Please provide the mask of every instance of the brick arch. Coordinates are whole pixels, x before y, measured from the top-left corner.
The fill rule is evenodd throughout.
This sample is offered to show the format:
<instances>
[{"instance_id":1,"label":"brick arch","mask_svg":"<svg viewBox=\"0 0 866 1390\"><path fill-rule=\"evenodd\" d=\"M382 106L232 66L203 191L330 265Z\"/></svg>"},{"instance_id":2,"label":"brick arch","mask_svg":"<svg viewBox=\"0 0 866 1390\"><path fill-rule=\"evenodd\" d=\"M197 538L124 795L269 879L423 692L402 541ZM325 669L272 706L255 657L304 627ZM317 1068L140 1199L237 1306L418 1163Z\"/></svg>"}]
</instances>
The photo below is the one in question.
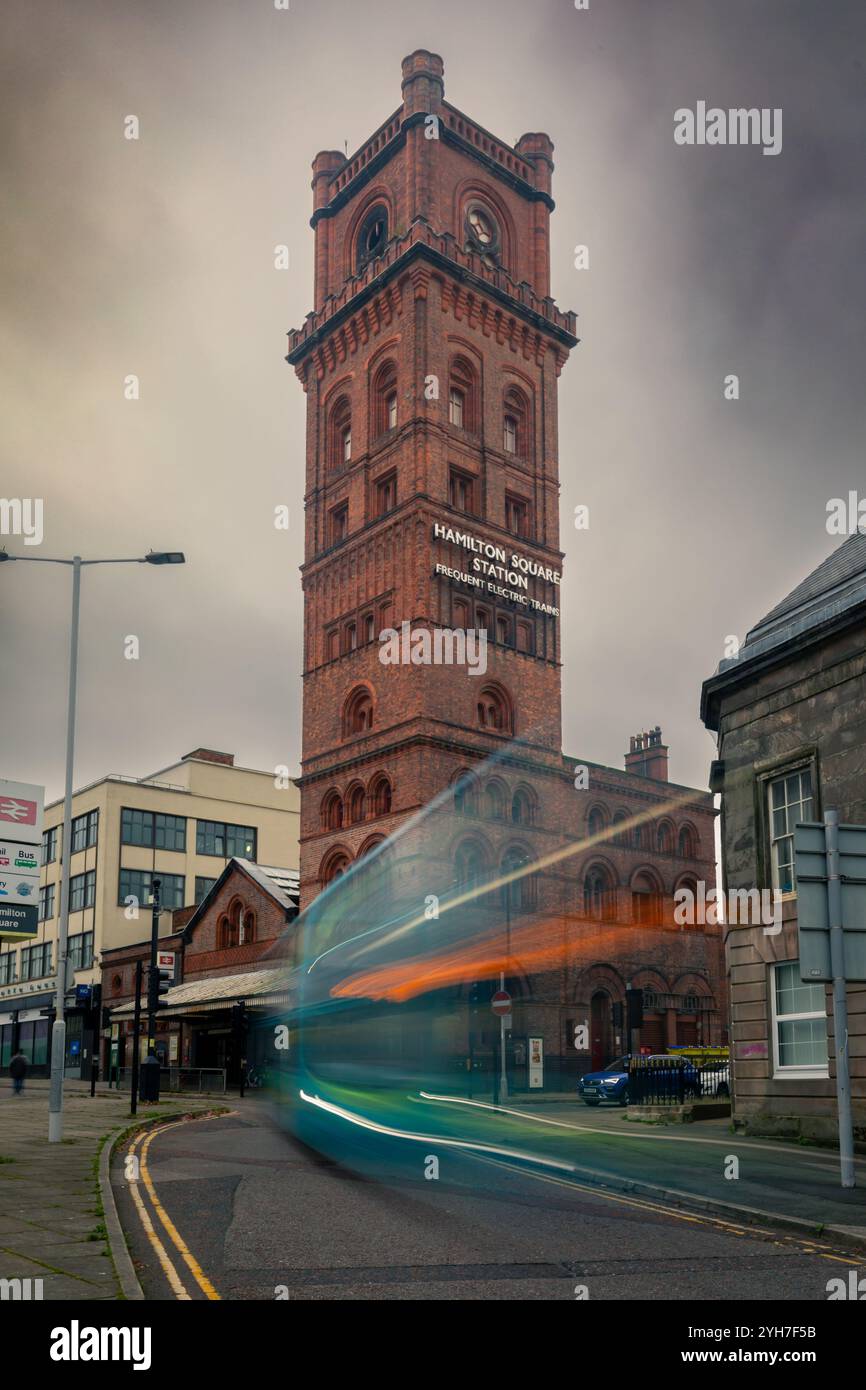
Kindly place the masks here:
<instances>
[{"instance_id":1,"label":"brick arch","mask_svg":"<svg viewBox=\"0 0 866 1390\"><path fill-rule=\"evenodd\" d=\"M511 801L511 794L507 783L498 774L485 779L482 788L482 814L486 818L504 822L508 818ZM497 805L497 811L491 815L487 799L491 801L495 800Z\"/></svg>"},{"instance_id":2,"label":"brick arch","mask_svg":"<svg viewBox=\"0 0 866 1390\"><path fill-rule=\"evenodd\" d=\"M627 883L628 887L632 890L639 877L643 876L651 880L655 886L655 891L661 894L665 894L665 886L661 875L652 864L642 863L634 867L629 876Z\"/></svg>"},{"instance_id":3,"label":"brick arch","mask_svg":"<svg viewBox=\"0 0 866 1390\"><path fill-rule=\"evenodd\" d=\"M595 963L582 968L576 977L572 990L572 1003L579 1004L584 1002L588 1005L593 994L604 991L617 1001L625 1000L626 979L615 966L605 963Z\"/></svg>"},{"instance_id":4,"label":"brick arch","mask_svg":"<svg viewBox=\"0 0 866 1390\"><path fill-rule=\"evenodd\" d=\"M671 992L678 994L693 994L701 997L715 999L714 994L709 982L706 978L695 972L686 971L681 975L673 978Z\"/></svg>"},{"instance_id":5,"label":"brick arch","mask_svg":"<svg viewBox=\"0 0 866 1390\"><path fill-rule=\"evenodd\" d=\"M486 681L475 695L473 702L474 707L473 711L474 717L470 723L470 727L482 727L486 731L506 736L513 735L515 729L514 704L509 691L499 681ZM501 711L502 727L497 728L489 723L481 724L478 709L483 703L486 709L490 704L498 705ZM489 714L485 714L485 718L489 719Z\"/></svg>"},{"instance_id":6,"label":"brick arch","mask_svg":"<svg viewBox=\"0 0 866 1390\"><path fill-rule=\"evenodd\" d=\"M464 243L465 212L468 204L476 200L489 205L500 229L500 245L498 262L508 273L516 268L516 252L518 241L514 222L509 208L492 185L473 174L459 182L454 189L452 209L455 237L461 248Z\"/></svg>"},{"instance_id":7,"label":"brick arch","mask_svg":"<svg viewBox=\"0 0 866 1390\"><path fill-rule=\"evenodd\" d=\"M683 835L685 834L690 836L692 841L691 856L685 857L698 857L700 853L701 842L699 834L696 827L693 822L688 819L679 823L676 828L675 853L683 857L680 847Z\"/></svg>"},{"instance_id":8,"label":"brick arch","mask_svg":"<svg viewBox=\"0 0 866 1390\"><path fill-rule=\"evenodd\" d=\"M387 211L387 230L386 243L395 235L395 212L393 192L385 183L377 183L367 190L364 196L359 199L343 235L343 281L352 278L356 273L356 242L362 225L368 214L379 204L384 205Z\"/></svg>"},{"instance_id":9,"label":"brick arch","mask_svg":"<svg viewBox=\"0 0 866 1390\"><path fill-rule=\"evenodd\" d=\"M343 702L341 734L343 738L359 737L370 732L375 725L375 716L376 704L375 693L370 682L362 681L353 685ZM365 694L369 701L369 721L364 729L354 729L353 724L359 712L359 707Z\"/></svg>"},{"instance_id":10,"label":"brick arch","mask_svg":"<svg viewBox=\"0 0 866 1390\"><path fill-rule=\"evenodd\" d=\"M602 823L602 829L608 829L611 821L610 812L606 804L596 800L588 807L585 819L586 834L592 833L590 828L593 817L601 817Z\"/></svg>"},{"instance_id":11,"label":"brick arch","mask_svg":"<svg viewBox=\"0 0 866 1390\"><path fill-rule=\"evenodd\" d=\"M646 988L655 993L668 994L672 992L670 984L666 978L658 971L647 967L638 969L632 972L631 980L633 988Z\"/></svg>"},{"instance_id":12,"label":"brick arch","mask_svg":"<svg viewBox=\"0 0 866 1390\"><path fill-rule=\"evenodd\" d=\"M342 872L346 872L351 866L353 857L350 849L345 844L339 843L330 847L321 860L318 873L318 881L324 887L331 883L336 876L335 869L338 864L342 866Z\"/></svg>"},{"instance_id":13,"label":"brick arch","mask_svg":"<svg viewBox=\"0 0 866 1390\"><path fill-rule=\"evenodd\" d=\"M355 778L347 786L344 797L344 825L349 826L362 823L367 818L367 795L365 785L359 778Z\"/></svg>"},{"instance_id":14,"label":"brick arch","mask_svg":"<svg viewBox=\"0 0 866 1390\"><path fill-rule=\"evenodd\" d=\"M379 815L389 814L393 805L394 787L393 780L387 772L379 770L370 777L367 786L367 792L368 814Z\"/></svg>"},{"instance_id":15,"label":"brick arch","mask_svg":"<svg viewBox=\"0 0 866 1390\"><path fill-rule=\"evenodd\" d=\"M342 829L344 815L344 803L338 788L332 786L324 794L320 803L320 824L322 830Z\"/></svg>"}]
</instances>

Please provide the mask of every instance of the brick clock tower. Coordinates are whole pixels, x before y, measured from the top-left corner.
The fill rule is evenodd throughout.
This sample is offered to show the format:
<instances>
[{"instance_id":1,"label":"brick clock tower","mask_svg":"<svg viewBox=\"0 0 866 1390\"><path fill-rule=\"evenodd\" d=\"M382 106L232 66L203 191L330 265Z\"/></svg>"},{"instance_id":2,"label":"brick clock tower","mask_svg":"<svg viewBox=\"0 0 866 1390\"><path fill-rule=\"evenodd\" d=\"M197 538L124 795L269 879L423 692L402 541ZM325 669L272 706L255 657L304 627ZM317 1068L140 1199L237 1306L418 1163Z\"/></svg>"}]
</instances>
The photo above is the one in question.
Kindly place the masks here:
<instances>
[{"instance_id":1,"label":"brick clock tower","mask_svg":"<svg viewBox=\"0 0 866 1390\"><path fill-rule=\"evenodd\" d=\"M301 905L462 774L516 739L523 766L537 776L562 779L560 688L557 378L575 342L575 315L559 312L550 297L549 227L553 144L546 134L524 134L512 148L445 101L441 57L420 49L403 61L402 104L352 157L325 151L314 162L315 307L289 341L288 357L307 394L307 437L305 496L303 741L301 787ZM383 664L381 634L389 629L408 634L445 629L487 633L486 670L448 664Z\"/></svg>"}]
</instances>

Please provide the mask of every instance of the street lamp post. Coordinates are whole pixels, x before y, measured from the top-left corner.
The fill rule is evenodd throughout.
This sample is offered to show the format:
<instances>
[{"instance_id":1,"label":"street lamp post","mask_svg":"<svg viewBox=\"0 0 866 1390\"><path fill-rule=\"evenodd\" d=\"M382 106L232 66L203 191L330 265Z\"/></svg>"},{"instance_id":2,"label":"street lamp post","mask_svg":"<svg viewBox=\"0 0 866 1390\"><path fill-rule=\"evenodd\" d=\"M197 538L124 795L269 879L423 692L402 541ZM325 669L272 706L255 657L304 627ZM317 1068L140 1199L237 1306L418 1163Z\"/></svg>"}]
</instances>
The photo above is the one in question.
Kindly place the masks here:
<instances>
[{"instance_id":1,"label":"street lamp post","mask_svg":"<svg viewBox=\"0 0 866 1390\"><path fill-rule=\"evenodd\" d=\"M86 565L144 563L157 565L186 563L182 552L151 552L144 557L86 560L76 555L70 559L8 554L5 550L0 550L0 561L24 561L72 566L73 576L68 694L64 810L61 861L60 919L59 923L55 1020L52 1028L49 1109L49 1142L56 1143L62 1141L63 1119L63 1087L66 1049L65 996L67 985L67 966L73 779L81 568Z\"/></svg>"}]
</instances>

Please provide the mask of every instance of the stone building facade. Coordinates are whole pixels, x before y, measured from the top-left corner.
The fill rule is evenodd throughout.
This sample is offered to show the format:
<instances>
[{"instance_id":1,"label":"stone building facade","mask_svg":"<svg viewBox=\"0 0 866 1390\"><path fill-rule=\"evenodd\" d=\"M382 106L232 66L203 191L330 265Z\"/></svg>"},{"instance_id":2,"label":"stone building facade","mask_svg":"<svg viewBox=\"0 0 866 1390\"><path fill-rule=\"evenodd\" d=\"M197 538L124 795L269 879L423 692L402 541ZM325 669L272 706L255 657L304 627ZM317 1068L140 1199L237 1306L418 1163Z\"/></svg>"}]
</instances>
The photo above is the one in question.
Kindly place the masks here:
<instances>
[{"instance_id":1,"label":"stone building facade","mask_svg":"<svg viewBox=\"0 0 866 1390\"><path fill-rule=\"evenodd\" d=\"M792 855L793 831L797 821L820 821L826 809L836 808L841 823L866 824L866 535L854 534L750 631L737 658L725 661L703 687L702 712L705 725L719 737L713 784L721 792L723 868L726 890L762 888L780 892L782 925L729 924L725 929L732 1012L735 1121L747 1130L833 1139L836 1135L835 1060L830 986L805 982L800 978L796 886ZM855 1131L862 1142L866 1134L866 986L849 985L849 1049Z\"/></svg>"}]
</instances>

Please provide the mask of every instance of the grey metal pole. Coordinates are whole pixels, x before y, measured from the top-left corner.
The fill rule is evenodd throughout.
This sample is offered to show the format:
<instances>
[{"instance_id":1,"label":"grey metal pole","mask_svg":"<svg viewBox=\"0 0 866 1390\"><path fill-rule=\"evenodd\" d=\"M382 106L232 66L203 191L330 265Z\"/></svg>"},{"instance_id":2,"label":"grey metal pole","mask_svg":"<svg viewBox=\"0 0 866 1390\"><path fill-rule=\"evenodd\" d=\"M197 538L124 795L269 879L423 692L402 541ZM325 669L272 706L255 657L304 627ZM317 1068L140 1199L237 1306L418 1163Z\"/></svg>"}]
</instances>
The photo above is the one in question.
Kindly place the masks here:
<instances>
[{"instance_id":1,"label":"grey metal pole","mask_svg":"<svg viewBox=\"0 0 866 1390\"><path fill-rule=\"evenodd\" d=\"M80 599L81 557L76 555L73 559L73 582L68 692L65 790L61 870L60 913L57 968L57 988L54 1023L52 1028L49 1109L49 1143L62 1141L63 1123L63 1090L65 1059L66 1027L64 1013L66 987L71 856L71 833L77 674Z\"/></svg>"},{"instance_id":2,"label":"grey metal pole","mask_svg":"<svg viewBox=\"0 0 866 1390\"><path fill-rule=\"evenodd\" d=\"M826 810L824 814L826 858L828 886L828 915L833 993L834 1039L836 1065L836 1076L841 1184L843 1188L854 1188L855 1184L851 1098L849 1071L849 1051L845 959L838 833L838 811Z\"/></svg>"}]
</instances>

